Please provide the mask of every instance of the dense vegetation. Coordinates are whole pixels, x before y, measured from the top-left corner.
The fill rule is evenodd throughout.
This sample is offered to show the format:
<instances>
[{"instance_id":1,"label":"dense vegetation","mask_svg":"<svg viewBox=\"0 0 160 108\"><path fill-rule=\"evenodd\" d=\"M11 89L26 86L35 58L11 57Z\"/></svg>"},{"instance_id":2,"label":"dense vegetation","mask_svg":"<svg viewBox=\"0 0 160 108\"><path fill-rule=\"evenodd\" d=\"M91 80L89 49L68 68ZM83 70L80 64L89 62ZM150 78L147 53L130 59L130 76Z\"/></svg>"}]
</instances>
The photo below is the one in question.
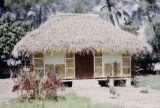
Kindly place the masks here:
<instances>
[{"instance_id":1,"label":"dense vegetation","mask_svg":"<svg viewBox=\"0 0 160 108\"><path fill-rule=\"evenodd\" d=\"M124 30L136 34L144 34L147 40L153 47L153 52L151 53L139 54L133 55L133 64L136 65L134 69L138 69L137 68L143 72L152 72L155 63L160 61L160 20L159 22L160 14L160 2L157 0L1 0L0 5L0 43L0 61L8 60L11 56L11 52L15 44L24 36L26 32L34 29L38 27L42 23L47 20L50 15L56 12L64 12L81 13L85 13L92 12L100 15L104 19L116 26L118 26ZM143 31L139 28L144 28L144 31Z\"/></svg>"},{"instance_id":2,"label":"dense vegetation","mask_svg":"<svg viewBox=\"0 0 160 108\"><path fill-rule=\"evenodd\" d=\"M2 16L0 20L0 47L1 52L0 53L1 57L0 55L0 59L6 59L10 57L10 54L14 46L25 34L29 29L30 22L28 21L22 21L13 19L11 15L12 15L12 14L8 12Z\"/></svg>"}]
</instances>

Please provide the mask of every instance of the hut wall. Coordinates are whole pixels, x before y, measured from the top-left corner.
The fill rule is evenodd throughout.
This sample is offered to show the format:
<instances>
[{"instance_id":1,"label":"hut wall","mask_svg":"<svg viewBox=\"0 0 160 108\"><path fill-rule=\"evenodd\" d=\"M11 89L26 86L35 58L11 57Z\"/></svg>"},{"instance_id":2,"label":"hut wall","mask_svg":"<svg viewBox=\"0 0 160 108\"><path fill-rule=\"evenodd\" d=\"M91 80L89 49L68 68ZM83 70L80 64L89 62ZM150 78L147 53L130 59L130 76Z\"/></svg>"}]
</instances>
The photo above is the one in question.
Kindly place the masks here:
<instances>
[{"instance_id":1,"label":"hut wall","mask_svg":"<svg viewBox=\"0 0 160 108\"><path fill-rule=\"evenodd\" d=\"M94 78L104 78L108 76L111 77L123 77L130 76L131 74L131 60L130 55L126 54L116 53L118 54L100 53L98 53L94 55ZM71 53L56 53L50 54L52 53L47 53L45 54L34 54L33 58L33 62L35 70L35 71L39 72L39 71L43 72L47 72L51 71L59 73L64 79L75 79L75 54Z\"/></svg>"},{"instance_id":2,"label":"hut wall","mask_svg":"<svg viewBox=\"0 0 160 108\"><path fill-rule=\"evenodd\" d=\"M102 53L102 63L101 61L102 65L101 66L99 65L100 66L99 69L101 72L98 73L100 73L98 77L97 74L96 69L96 65L95 66L95 73L94 71L95 78L108 77L106 76L113 77L126 77L131 76L131 58L129 54L115 53L117 54L113 53L115 54L107 53ZM96 64L96 56L95 54L95 63L93 64Z\"/></svg>"},{"instance_id":3,"label":"hut wall","mask_svg":"<svg viewBox=\"0 0 160 108\"><path fill-rule=\"evenodd\" d=\"M102 58L102 63L103 65L102 66L103 70L102 71L104 76L106 77L107 76L114 77L118 77L122 76L122 57L121 53L112 54L104 53L102 55L103 60Z\"/></svg>"},{"instance_id":4,"label":"hut wall","mask_svg":"<svg viewBox=\"0 0 160 108\"><path fill-rule=\"evenodd\" d=\"M66 77L65 70L65 54L61 53L52 53L54 54L50 53L41 54L43 53L36 53L38 54L33 54L32 58L33 56L33 58L32 62L34 66L34 70L39 73L43 75L45 73L49 72L53 72L57 73L61 75L61 77L65 78Z\"/></svg>"},{"instance_id":5,"label":"hut wall","mask_svg":"<svg viewBox=\"0 0 160 108\"><path fill-rule=\"evenodd\" d=\"M49 54L44 54L44 63L47 64L65 64L65 54L61 53L57 53L51 54L47 53Z\"/></svg>"},{"instance_id":6,"label":"hut wall","mask_svg":"<svg viewBox=\"0 0 160 108\"><path fill-rule=\"evenodd\" d=\"M72 53L60 53L56 52L58 53L47 53L43 54L41 53L33 54L32 58L32 62L34 66L35 71L41 73L39 74L43 74L49 72L53 72L57 73L61 75L63 79L74 79L75 77L75 55Z\"/></svg>"},{"instance_id":7,"label":"hut wall","mask_svg":"<svg viewBox=\"0 0 160 108\"><path fill-rule=\"evenodd\" d=\"M64 79L71 79L75 78L75 63L74 54L72 53L60 53L56 52L58 53L49 53L43 54L44 70L46 72L54 72L59 73L62 77Z\"/></svg>"}]
</instances>

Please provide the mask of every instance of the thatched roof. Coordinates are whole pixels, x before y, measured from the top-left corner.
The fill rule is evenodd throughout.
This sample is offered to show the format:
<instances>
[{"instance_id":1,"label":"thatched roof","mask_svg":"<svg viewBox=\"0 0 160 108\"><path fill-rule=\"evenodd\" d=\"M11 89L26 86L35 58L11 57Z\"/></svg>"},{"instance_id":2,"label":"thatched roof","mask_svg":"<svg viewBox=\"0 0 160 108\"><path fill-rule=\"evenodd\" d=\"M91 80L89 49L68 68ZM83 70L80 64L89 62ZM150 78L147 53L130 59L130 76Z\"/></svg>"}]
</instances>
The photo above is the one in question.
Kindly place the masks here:
<instances>
[{"instance_id":1,"label":"thatched roof","mask_svg":"<svg viewBox=\"0 0 160 108\"><path fill-rule=\"evenodd\" d=\"M50 17L48 20L37 29L33 31L30 32L15 45L13 52L12 52L14 56L17 56L24 53L29 52L29 53L42 52L44 53L50 51L56 51L63 52L67 51L78 52L85 52L91 51L94 53L95 51L112 52L125 52L127 51L131 53L134 53L142 51L149 50L150 52L151 48L150 45L143 39L139 38L139 37L132 34L124 31L120 29L116 28L111 24L101 19L98 15L90 14L82 14L60 13Z\"/></svg>"}]
</instances>

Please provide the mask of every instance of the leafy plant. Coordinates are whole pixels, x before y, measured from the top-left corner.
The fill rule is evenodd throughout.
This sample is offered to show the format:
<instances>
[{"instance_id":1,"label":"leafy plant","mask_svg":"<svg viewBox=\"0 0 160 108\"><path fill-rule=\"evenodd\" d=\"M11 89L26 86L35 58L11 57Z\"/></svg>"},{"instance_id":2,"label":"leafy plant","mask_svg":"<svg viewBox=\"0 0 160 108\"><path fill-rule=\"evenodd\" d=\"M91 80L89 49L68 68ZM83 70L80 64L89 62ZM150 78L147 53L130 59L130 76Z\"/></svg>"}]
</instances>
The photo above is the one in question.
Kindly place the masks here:
<instances>
[{"instance_id":1,"label":"leafy plant","mask_svg":"<svg viewBox=\"0 0 160 108\"><path fill-rule=\"evenodd\" d=\"M115 95L116 95L116 88L112 86L112 87L109 88L110 92L110 94Z\"/></svg>"},{"instance_id":2,"label":"leafy plant","mask_svg":"<svg viewBox=\"0 0 160 108\"><path fill-rule=\"evenodd\" d=\"M116 96L120 96L120 94L115 87L111 86L109 89L111 95Z\"/></svg>"}]
</instances>

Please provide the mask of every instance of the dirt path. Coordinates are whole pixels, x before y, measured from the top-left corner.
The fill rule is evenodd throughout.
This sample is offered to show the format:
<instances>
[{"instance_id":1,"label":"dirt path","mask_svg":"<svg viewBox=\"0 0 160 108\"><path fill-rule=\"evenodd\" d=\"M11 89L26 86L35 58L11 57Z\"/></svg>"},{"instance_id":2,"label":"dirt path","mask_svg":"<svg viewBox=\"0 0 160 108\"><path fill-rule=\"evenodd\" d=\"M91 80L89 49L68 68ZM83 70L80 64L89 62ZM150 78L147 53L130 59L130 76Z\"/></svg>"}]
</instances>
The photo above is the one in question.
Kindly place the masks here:
<instances>
[{"instance_id":1,"label":"dirt path","mask_svg":"<svg viewBox=\"0 0 160 108\"><path fill-rule=\"evenodd\" d=\"M13 82L12 80L8 79L0 79L0 104L4 102L6 102L14 98L16 98L16 95L12 92Z\"/></svg>"},{"instance_id":2,"label":"dirt path","mask_svg":"<svg viewBox=\"0 0 160 108\"><path fill-rule=\"evenodd\" d=\"M100 87L97 82L96 80L89 80L85 81L86 80L82 81L74 81L73 83L73 87L71 88L67 88L66 92L73 92L81 96L85 96L90 98L92 103L110 103L117 104L126 108L160 108L160 91L156 90L150 90L150 93L141 93L140 90L141 90L140 88L126 87L118 87L117 90L119 91L120 95L119 97L113 98L112 97L109 92L109 89L104 87Z\"/></svg>"}]
</instances>

